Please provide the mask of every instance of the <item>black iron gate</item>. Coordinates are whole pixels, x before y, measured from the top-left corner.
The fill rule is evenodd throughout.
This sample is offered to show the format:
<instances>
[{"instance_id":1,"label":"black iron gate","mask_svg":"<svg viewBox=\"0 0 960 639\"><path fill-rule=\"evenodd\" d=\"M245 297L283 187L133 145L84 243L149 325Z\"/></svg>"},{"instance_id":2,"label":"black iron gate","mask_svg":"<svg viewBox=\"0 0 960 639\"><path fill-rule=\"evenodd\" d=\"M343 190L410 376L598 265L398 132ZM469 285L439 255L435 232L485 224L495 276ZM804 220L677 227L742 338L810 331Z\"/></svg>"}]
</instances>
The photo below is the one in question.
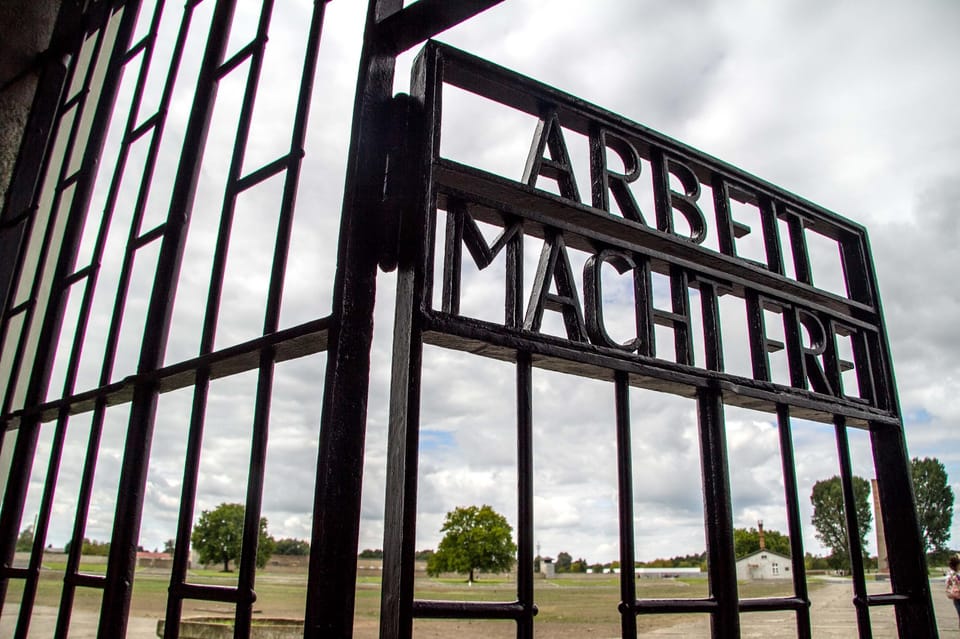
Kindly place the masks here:
<instances>
[{"instance_id":1,"label":"black iron gate","mask_svg":"<svg viewBox=\"0 0 960 639\"><path fill-rule=\"evenodd\" d=\"M415 63L410 96L393 96L395 56L500 1L371 0L363 36L330 315L281 329L280 308L326 2L315 1L307 18L287 142L277 156L251 167L245 160L275 2L261 2L249 41L231 40L236 0L190 0L182 9L155 2L64 2L55 31L53 48L68 55L45 60L26 138L2 212L2 347L4 452L11 460L0 516L0 610L7 615L12 583L20 590L16 637L28 636L57 480L71 423L80 414L91 416L71 539L84 539L102 431L118 406L129 406L106 574L81 572L82 543L70 545L55 636L67 636L78 590L100 592L99 637L123 636L127 627L151 449L160 394L188 388L192 398L164 637L177 637L183 602L203 599L233 606L237 637L248 637L256 591L256 559L275 367L282 362L325 351L327 360L317 463L304 637L351 637L376 269L398 270L381 624L383 637L411 636L414 618L515 619L518 636L533 636L536 607L533 588L532 375L535 367L610 381L616 406L623 636L635 636L637 614L708 612L715 637L738 637L740 615L756 611L795 610L798 637L811 634L790 420L799 417L834 423L846 504L854 503L847 428L870 432L890 555L891 593L868 596L859 547L851 547L860 636L870 637L870 606L894 605L901 637L937 636L909 481L909 468L872 263L864 229L719 161L589 104L450 48L430 42ZM515 363L517 388L518 528L517 600L509 603L434 602L413 597L421 353L425 343ZM711 594L700 600L637 600L634 568L630 387L656 388L697 400ZM794 596L768 599L738 599L723 405L728 403L777 414L793 562ZM235 586L191 583L186 570L210 384L248 370L256 376L240 572ZM240 86L237 124L218 206L197 356L174 362L164 360L187 232L195 207L218 91L229 78ZM445 84L474 93L539 119L522 183L440 157L442 97ZM279 185L261 325L255 338L224 344L216 339L232 229L238 206L258 188L273 179ZM460 313L463 247L482 270L502 251L507 257L502 321L480 321ZM174 87L191 61L199 64L164 213L151 216L153 179L169 117L177 111ZM78 386L101 273L111 232L126 234L94 384ZM612 339L603 320L603 269L633 274L636 334L624 344ZM718 299L739 298L747 310L752 377L726 373ZM844 268L844 294L823 291L813 280L805 236L809 229L836 242ZM14 561L31 471L48 463L27 566ZM734 200L758 207L765 255L761 264L737 256L737 239L749 231L730 210ZM581 133L590 143L591 200L580 201L563 131ZM137 365L128 371L116 369L123 323L143 322ZM713 192L720 251L700 247L708 223L698 204L702 184ZM151 69L161 24L176 19L176 38L160 81ZM529 300L522 299L524 238L543 243ZM706 361L694 362L690 290L698 290ZM129 307L136 267L146 262L150 278L149 305ZM656 206L643 212L630 193L646 165ZM768 355L781 349L787 353L790 383L774 383ZM669 281L669 309L654 305L651 279ZM560 314L563 335L541 333L544 312ZM109 135L118 135L118 158L109 164L101 157ZM668 328L672 353L656 352L656 327ZM53 429L48 459L36 458L41 430ZM589 255L580 278L570 267L569 250ZM434 264L442 264L440 301L434 309ZM491 244L478 229L477 221L502 229ZM783 344L769 335L770 316L783 323ZM836 339L850 343L853 361L843 360ZM856 370L857 388L844 387L847 369ZM611 153L623 161L622 173L606 165ZM858 530L854 508L848 507L848 529ZM445 218L445 237L436 242L438 218ZM127 87L125 112L116 107L122 87ZM203 27L202 52L190 48ZM556 195L537 187L554 182ZM786 247L777 229L789 228Z\"/></svg>"}]
</instances>

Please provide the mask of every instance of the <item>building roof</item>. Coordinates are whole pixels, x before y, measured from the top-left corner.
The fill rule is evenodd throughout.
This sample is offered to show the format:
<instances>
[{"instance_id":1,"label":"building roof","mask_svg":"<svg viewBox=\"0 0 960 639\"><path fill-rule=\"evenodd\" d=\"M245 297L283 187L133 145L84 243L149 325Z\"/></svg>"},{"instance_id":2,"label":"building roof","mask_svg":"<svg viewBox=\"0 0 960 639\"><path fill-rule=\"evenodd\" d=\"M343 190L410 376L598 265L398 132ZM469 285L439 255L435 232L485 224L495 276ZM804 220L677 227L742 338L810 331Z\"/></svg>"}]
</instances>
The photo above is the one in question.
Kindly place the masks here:
<instances>
[{"instance_id":1,"label":"building roof","mask_svg":"<svg viewBox=\"0 0 960 639\"><path fill-rule=\"evenodd\" d=\"M754 557L761 554L769 554L790 561L791 557L782 554L768 549L763 549L752 552L746 555L741 556L736 559L737 562Z\"/></svg>"}]
</instances>

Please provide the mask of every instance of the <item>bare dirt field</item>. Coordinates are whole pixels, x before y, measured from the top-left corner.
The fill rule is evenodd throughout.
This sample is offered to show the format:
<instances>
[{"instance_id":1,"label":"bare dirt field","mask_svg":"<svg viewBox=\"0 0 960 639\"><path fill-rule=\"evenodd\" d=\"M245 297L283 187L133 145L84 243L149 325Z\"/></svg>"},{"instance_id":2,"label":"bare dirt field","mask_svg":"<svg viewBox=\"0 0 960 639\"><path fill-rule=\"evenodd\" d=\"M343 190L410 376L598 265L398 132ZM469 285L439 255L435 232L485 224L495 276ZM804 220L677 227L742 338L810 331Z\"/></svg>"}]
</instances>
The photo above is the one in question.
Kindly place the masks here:
<instances>
[{"instance_id":1,"label":"bare dirt field","mask_svg":"<svg viewBox=\"0 0 960 639\"><path fill-rule=\"evenodd\" d=\"M564 639L584 637L612 638L621 636L617 610L617 579L597 576L537 581L538 614L535 627L537 636ZM845 639L858 636L849 580L811 581L813 636L822 639ZM302 577L289 574L266 575L258 580L257 617L302 618L305 603ZM166 603L166 580L162 574L139 573L127 635L131 639L156 638L157 621L163 616ZM513 622L438 620L417 620L413 634L420 639L436 639L452 637L495 639L516 637ZM432 599L509 600L516 585L507 581L480 583L470 588L458 581L422 580L417 597ZM642 615L638 620L639 636L660 637L710 637L708 615ZM796 637L795 617L790 611L741 614L741 636L745 638ZM356 639L374 639L378 634L379 584L372 578L364 578L358 586L355 632ZM30 630L30 637L51 637L56 620L59 584L52 578L41 587ZM707 585L701 580L639 580L638 595L643 598L704 596ZM94 638L99 606L96 597L80 596L72 616L70 639ZM942 579L931 581L940 637L960 637L960 623L951 603L942 596ZM873 638L882 639L899 637L891 607L873 607L870 612ZM789 582L741 585L741 597L788 595ZM232 615L230 605L190 601L183 616ZM17 611L16 594L13 587L0 619L0 637L12 637ZM890 588L886 582L869 582L870 592L884 592Z\"/></svg>"}]
</instances>

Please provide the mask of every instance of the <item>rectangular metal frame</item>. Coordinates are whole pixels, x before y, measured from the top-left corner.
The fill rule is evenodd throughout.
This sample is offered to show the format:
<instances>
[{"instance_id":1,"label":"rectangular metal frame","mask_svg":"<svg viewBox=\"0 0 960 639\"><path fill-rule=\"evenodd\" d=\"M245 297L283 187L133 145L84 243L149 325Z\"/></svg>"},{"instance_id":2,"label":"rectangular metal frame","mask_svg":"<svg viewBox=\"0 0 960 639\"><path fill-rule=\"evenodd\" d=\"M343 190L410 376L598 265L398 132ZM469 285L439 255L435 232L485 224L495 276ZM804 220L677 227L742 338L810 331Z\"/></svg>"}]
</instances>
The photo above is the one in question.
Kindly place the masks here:
<instances>
[{"instance_id":1,"label":"rectangular metal frame","mask_svg":"<svg viewBox=\"0 0 960 639\"><path fill-rule=\"evenodd\" d=\"M636 636L636 615L656 613L709 613L714 637L739 637L741 613L792 609L801 638L811 634L791 430L793 417L834 423L849 530L857 530L847 429L856 426L871 432L885 530L897 526L900 561L890 565L892 593L867 595L862 561L853 561L854 587L860 637L871 637L869 607L893 604L902 637L935 636L936 630L912 498L904 491L911 479L867 235L863 228L718 160L593 105L448 46L431 41L415 62L411 94L422 115L411 127L406 193L419 193L420 201L408 203L401 230L390 425L390 445L381 637L410 637L415 617L515 619L518 637L532 637L536 610L532 586L532 366L614 382L617 433L623 637ZM413 590L421 358L424 343L515 363L517 379L518 531L517 600L512 603L442 602L415 599ZM703 599L637 600L635 590L631 432L628 390L633 385L695 398L698 414L710 593ZM738 599L724 413L725 403L777 414L794 579L793 597ZM511 180L440 156L443 88L449 84L538 119L523 180ZM506 256L503 321L483 321L460 314L461 264L468 253L479 269L486 268L501 250ZM605 263L635 275L638 337L626 346L611 341L603 329L598 269ZM725 372L717 300L720 294L738 296L747 305L753 377ZM842 259L847 297L815 287L804 232L807 227L837 241ZM730 197L756 205L763 216L765 264L737 257L735 240L746 230L731 218L728 202ZM592 204L580 202L562 130L586 135L591 147ZM652 165L657 219L649 225L624 195L641 159ZM696 199L701 184L712 186L721 251L702 248ZM699 366L693 362L688 291L693 286L701 291L706 358ZM522 237L542 238L544 247L529 301L524 304ZM786 347L791 385L775 384L769 375L768 352ZM653 271L669 278L673 303L668 310L653 307L650 280ZM658 356L651 343L655 323L674 328L674 358ZM566 252L571 248L588 254L583 280L585 314ZM767 338L762 311L777 307L784 320L785 344ZM776 219L787 222L796 278L786 277ZM544 308L562 314L566 335L560 337L539 332ZM852 335L854 362L843 362L836 349L835 334ZM849 365L857 367L858 388L845 395L840 372ZM607 150L618 152L627 169L622 175L605 168ZM673 228L673 214L687 215L692 236L683 238ZM477 221L502 229L492 244L479 232ZM442 264L440 306L434 307L435 264ZM555 180L559 195L537 188L540 178ZM610 194L619 199L622 215L608 214ZM446 214L446 237L436 239L438 216ZM686 193L671 190L670 175L682 182Z\"/></svg>"},{"instance_id":2,"label":"rectangular metal frame","mask_svg":"<svg viewBox=\"0 0 960 639\"><path fill-rule=\"evenodd\" d=\"M901 636L937 636L913 506L903 434L867 237L861 228L685 146L570 96L447 47L431 43L415 65L413 97L391 95L397 54L496 4L501 0L370 0L354 107L331 315L279 331L279 307L326 0L315 1L296 96L297 110L287 152L252 171L242 169L274 2L263 0L256 35L228 59L226 47L236 0L188 0L182 7L179 30L157 111L139 114L162 13L173 5L163 0L91 0L63 3L50 55L44 58L29 125L0 219L0 336L3 446L13 458L0 512L0 611L12 579L24 584L15 638L28 636L58 474L72 417L91 414L72 539L83 539L105 416L111 406L130 404L107 572L101 577L80 572L81 543L71 544L55 637L67 636L76 588L102 590L99 637L125 635L158 397L171 389L192 388L193 396L165 636L178 637L181 608L187 598L233 603L237 637L249 636L256 577L255 561L274 367L281 361L327 351L304 637L351 637L376 269L399 269L391 406L381 636L408 637L415 617L515 619L518 638L534 635L532 374L534 366L612 381L616 414L622 574L620 609L624 636L636 636L636 615L657 612L708 612L715 637L738 637L740 614L754 610L795 609L799 636L811 636L791 434L792 416L834 422L847 505L853 501L847 427L870 430L891 557L892 593L867 596L861 564L853 567L860 636L869 637L869 606L894 604ZM519 544L517 601L503 604L417 601L413 595L420 364L424 342L509 361L516 365ZM706 299L707 367L694 367L689 347L689 309L677 293L670 309L647 308L644 330L667 324L676 335L674 362L604 343L597 311L581 327L572 316L567 329L583 339L567 340L538 334L539 318L525 316L522 280L507 281L504 323L479 322L458 315L462 245L481 261L502 250L516 271L522 235L547 238L552 250L610 248L602 259L619 260L629 251L641 289L651 273L664 273L677 290L696 285ZM703 600L637 601L633 567L633 501L629 387L657 388L695 398L699 411L711 594ZM592 136L597 125L633 143L635 151L664 169L685 162L692 178L758 204L767 230L779 217L789 225L796 280L784 277L783 246L765 235L766 265L749 264L735 256L739 226L720 203L721 253L709 252L672 234L670 184L661 180L656 228L605 214L606 188L595 193L592 207L573 201L569 183L559 198L534 188L537 176L565 174L549 129L554 124ZM794 596L780 599L737 599L723 413L724 403L777 412L794 568ZM189 582L185 569L210 381L244 371L257 374L240 577L236 587L218 588ZM244 86L197 357L163 365L177 279L218 86L226 77L242 77ZM545 125L532 184L518 184L439 157L442 84L450 83L541 118ZM238 197L258 184L278 176L284 181L262 330L256 339L215 349L214 339L231 225ZM104 252L132 145L147 139L149 148L124 249L120 278L96 388L77 388L78 366ZM775 345L762 328L764 307L801 308L858 335L854 364L864 380L859 399L828 393L843 364L831 349L815 353L801 339L799 316L786 330L791 369L799 371L790 388L772 384L765 361ZM141 228L177 72L185 54L203 57L166 219L155 228ZM119 332L136 258L144 248L159 247L137 371L118 380L115 370ZM716 299L721 293L743 296L751 312L752 379L725 374ZM29 565L15 568L13 559L41 425L55 428ZM813 287L802 229L811 225L841 245L849 297L827 294ZM89 210L110 121L122 122L122 141L102 212ZM432 309L433 226L439 208L449 216L442 309ZM202 54L185 49L193 14L204 1L215 6ZM502 244L491 247L471 236L473 219L504 227ZM121 78L139 68L129 113L114 114ZM59 344L70 348L63 388L49 388ZM81 233L90 224L99 230L88 263L78 264ZM82 299L74 325L64 325L69 296ZM144 36L133 42L138 13L153 11ZM823 363L816 382L806 370ZM557 277L546 267L540 284Z\"/></svg>"}]
</instances>

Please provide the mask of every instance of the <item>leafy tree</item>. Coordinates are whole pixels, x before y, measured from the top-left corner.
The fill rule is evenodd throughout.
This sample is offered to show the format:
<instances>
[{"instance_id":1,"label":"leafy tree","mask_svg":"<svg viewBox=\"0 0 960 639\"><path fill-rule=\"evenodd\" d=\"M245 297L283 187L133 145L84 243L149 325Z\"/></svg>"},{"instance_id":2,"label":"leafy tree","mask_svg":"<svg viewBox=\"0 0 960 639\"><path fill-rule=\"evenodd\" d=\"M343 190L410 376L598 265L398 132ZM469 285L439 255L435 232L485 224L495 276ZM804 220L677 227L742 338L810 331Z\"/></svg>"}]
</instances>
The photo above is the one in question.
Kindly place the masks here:
<instances>
[{"instance_id":1,"label":"leafy tree","mask_svg":"<svg viewBox=\"0 0 960 639\"><path fill-rule=\"evenodd\" d=\"M473 583L476 571L501 572L509 570L513 566L516 547L512 539L512 529L505 517L497 513L488 505L457 508L447 513L446 518L441 530L444 535L435 553L427 560L427 571L429 575L436 576L443 572L468 573L468 582Z\"/></svg>"},{"instance_id":2,"label":"leafy tree","mask_svg":"<svg viewBox=\"0 0 960 639\"><path fill-rule=\"evenodd\" d=\"M28 552L32 550L34 539L34 529L32 525L30 525L20 532L18 536L15 548L17 552Z\"/></svg>"},{"instance_id":3,"label":"leafy tree","mask_svg":"<svg viewBox=\"0 0 960 639\"><path fill-rule=\"evenodd\" d=\"M571 572L572 556L568 553L562 550L558 555L555 563L556 565L555 571L559 573Z\"/></svg>"},{"instance_id":4,"label":"leafy tree","mask_svg":"<svg viewBox=\"0 0 960 639\"><path fill-rule=\"evenodd\" d=\"M383 559L383 549L363 549L359 554L359 558L366 559Z\"/></svg>"},{"instance_id":5,"label":"leafy tree","mask_svg":"<svg viewBox=\"0 0 960 639\"><path fill-rule=\"evenodd\" d=\"M586 573L588 565L587 561L583 558L579 558L576 560L572 561L569 570L572 573Z\"/></svg>"},{"instance_id":6,"label":"leafy tree","mask_svg":"<svg viewBox=\"0 0 960 639\"><path fill-rule=\"evenodd\" d=\"M223 562L224 572L230 572L230 560L239 561L241 552L244 520L244 505L235 503L222 503L211 511L203 511L191 535L192 544L199 554L200 563L206 564ZM273 553L275 542L267 533L267 520L261 516L257 548L257 565L263 567Z\"/></svg>"},{"instance_id":7,"label":"leafy tree","mask_svg":"<svg viewBox=\"0 0 960 639\"><path fill-rule=\"evenodd\" d=\"M85 556L108 556L110 549L110 542L102 542L95 540L91 540L83 537L81 545L81 554ZM64 550L68 554L72 545L72 541L66 543Z\"/></svg>"},{"instance_id":8,"label":"leafy tree","mask_svg":"<svg viewBox=\"0 0 960 639\"><path fill-rule=\"evenodd\" d=\"M850 569L849 542L847 532L841 481L839 475L829 479L819 481L813 486L811 497L813 508L812 522L817 532L817 538L827 547L832 550L828 561L833 568L845 570ZM872 514L869 501L870 491L870 483L865 479L855 476L852 479L856 515L859 526L859 540L866 559L866 535L872 523Z\"/></svg>"},{"instance_id":9,"label":"leafy tree","mask_svg":"<svg viewBox=\"0 0 960 639\"><path fill-rule=\"evenodd\" d=\"M285 538L276 540L274 553L278 555L291 556L305 556L309 555L310 549L310 544L303 540L291 538Z\"/></svg>"},{"instance_id":10,"label":"leafy tree","mask_svg":"<svg viewBox=\"0 0 960 639\"><path fill-rule=\"evenodd\" d=\"M167 539L164 543L163 553L170 554L174 554L175 550L175 539Z\"/></svg>"},{"instance_id":11,"label":"leafy tree","mask_svg":"<svg viewBox=\"0 0 960 639\"><path fill-rule=\"evenodd\" d=\"M919 521L926 552L941 552L947 549L946 543L950 536L954 502L954 493L949 485L944 465L936 458L914 458L910 461Z\"/></svg>"},{"instance_id":12,"label":"leafy tree","mask_svg":"<svg viewBox=\"0 0 960 639\"><path fill-rule=\"evenodd\" d=\"M759 532L757 528L752 527L748 529L744 528L734 529L735 555L740 558L760 550ZM774 530L764 530L765 546L767 550L789 557L791 553L789 536Z\"/></svg>"}]
</instances>

